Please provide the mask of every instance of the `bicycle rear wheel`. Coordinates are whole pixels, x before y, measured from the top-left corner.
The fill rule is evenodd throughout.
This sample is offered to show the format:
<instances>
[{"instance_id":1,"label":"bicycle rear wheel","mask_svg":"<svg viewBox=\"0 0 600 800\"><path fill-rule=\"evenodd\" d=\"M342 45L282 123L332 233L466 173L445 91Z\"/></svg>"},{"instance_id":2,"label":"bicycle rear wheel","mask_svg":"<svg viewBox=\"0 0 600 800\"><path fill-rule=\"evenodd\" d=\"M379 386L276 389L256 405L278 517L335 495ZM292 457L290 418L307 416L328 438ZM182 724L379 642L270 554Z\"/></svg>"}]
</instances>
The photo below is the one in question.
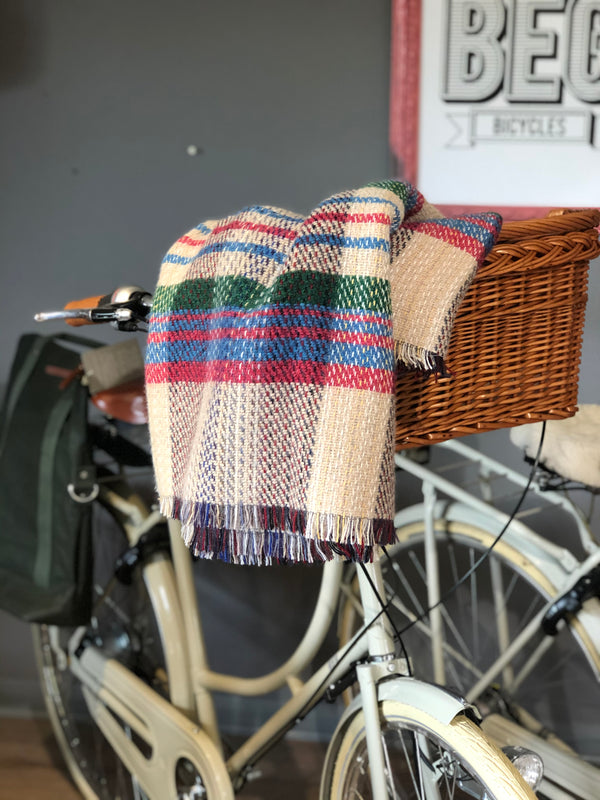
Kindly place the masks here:
<instances>
[{"instance_id":1,"label":"bicycle rear wheel","mask_svg":"<svg viewBox=\"0 0 600 800\"><path fill-rule=\"evenodd\" d=\"M41 625L33 627L34 644L46 706L58 742L72 777L82 794L91 800L147 800L138 784L110 747L88 711L80 683L69 668L69 647L75 635L79 636L83 630ZM129 546L122 526L98 506L95 512L93 531L94 557L94 589L97 601L85 635L92 637L104 651L134 672L163 696L168 692L166 671L159 632L140 570L133 570L130 586L113 579L115 561Z\"/></svg>"},{"instance_id":2,"label":"bicycle rear wheel","mask_svg":"<svg viewBox=\"0 0 600 800\"><path fill-rule=\"evenodd\" d=\"M453 593L445 595L493 543L493 534L465 523L437 520L436 525L436 545L440 574L440 594L445 597L442 606L442 639L445 685L466 696L484 672L496 662L502 652L556 592L548 576L522 553L503 541L474 574ZM539 630L474 700L482 712L500 713L546 738L558 737L558 741L592 763L599 764L600 742L597 722L600 716L600 689L588 647L576 620L552 639ZM387 589L393 598L393 613L399 629L406 628L427 606L424 523L420 521L397 530L398 543L393 547L393 561L382 560ZM427 619L412 625L402 637L419 678L441 682L433 667L432 627ZM357 623L355 607L347 603L342 617L341 638L345 639Z\"/></svg>"},{"instance_id":3,"label":"bicycle rear wheel","mask_svg":"<svg viewBox=\"0 0 600 800\"><path fill-rule=\"evenodd\" d=\"M485 738L476 725L464 716L456 716L449 725L444 725L424 712L395 700L383 700L379 706L389 798L407 800L474 800L534 800L535 795L505 756ZM352 797L367 800L372 797L363 711L358 710L343 728L336 733L327 754L321 788L321 800L347 800Z\"/></svg>"}]
</instances>

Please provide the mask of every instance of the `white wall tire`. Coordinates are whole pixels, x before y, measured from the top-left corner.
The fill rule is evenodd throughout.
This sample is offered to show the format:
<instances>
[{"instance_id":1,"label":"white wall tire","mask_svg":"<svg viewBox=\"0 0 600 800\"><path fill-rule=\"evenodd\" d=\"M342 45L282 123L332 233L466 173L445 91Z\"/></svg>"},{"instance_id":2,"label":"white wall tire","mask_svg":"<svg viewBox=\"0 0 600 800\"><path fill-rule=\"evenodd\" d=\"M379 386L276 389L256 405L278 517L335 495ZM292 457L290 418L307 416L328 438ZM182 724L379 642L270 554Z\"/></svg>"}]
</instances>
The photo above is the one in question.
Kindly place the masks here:
<instances>
[{"instance_id":1,"label":"white wall tire","mask_svg":"<svg viewBox=\"0 0 600 800\"><path fill-rule=\"evenodd\" d=\"M439 800L465 800L479 795L470 793L476 786L486 800L534 800L535 795L502 752L487 740L477 726L463 714L456 717L447 726L424 712L396 700L383 700L380 704L380 718L390 766L393 776L388 785L390 798L410 798L414 800L427 800L434 796ZM365 726L363 712L359 709L334 736L327 755L321 789L321 800L346 800L371 798L371 793L366 756ZM427 758L418 755L427 749Z\"/></svg>"}]
</instances>

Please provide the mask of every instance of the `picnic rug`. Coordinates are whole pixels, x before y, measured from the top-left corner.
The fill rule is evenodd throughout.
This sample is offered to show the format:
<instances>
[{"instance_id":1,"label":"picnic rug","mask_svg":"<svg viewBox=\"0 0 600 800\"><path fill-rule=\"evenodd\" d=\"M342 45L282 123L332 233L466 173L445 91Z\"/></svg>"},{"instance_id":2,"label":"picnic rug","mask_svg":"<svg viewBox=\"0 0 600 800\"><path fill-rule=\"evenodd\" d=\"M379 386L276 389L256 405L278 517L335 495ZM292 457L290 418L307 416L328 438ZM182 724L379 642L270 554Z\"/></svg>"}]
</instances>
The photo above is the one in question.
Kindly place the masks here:
<instances>
[{"instance_id":1,"label":"picnic rug","mask_svg":"<svg viewBox=\"0 0 600 800\"><path fill-rule=\"evenodd\" d=\"M184 539L195 555L242 564L324 561L334 559L369 561L377 557L379 547L393 541L394 487L393 448L395 368L441 372L455 312L478 267L496 240L502 220L494 212L446 219L410 184L389 180L329 197L304 217L274 207L254 206L226 218L201 223L173 244L162 263L150 320L146 364L151 441L162 513L181 521Z\"/></svg>"}]
</instances>

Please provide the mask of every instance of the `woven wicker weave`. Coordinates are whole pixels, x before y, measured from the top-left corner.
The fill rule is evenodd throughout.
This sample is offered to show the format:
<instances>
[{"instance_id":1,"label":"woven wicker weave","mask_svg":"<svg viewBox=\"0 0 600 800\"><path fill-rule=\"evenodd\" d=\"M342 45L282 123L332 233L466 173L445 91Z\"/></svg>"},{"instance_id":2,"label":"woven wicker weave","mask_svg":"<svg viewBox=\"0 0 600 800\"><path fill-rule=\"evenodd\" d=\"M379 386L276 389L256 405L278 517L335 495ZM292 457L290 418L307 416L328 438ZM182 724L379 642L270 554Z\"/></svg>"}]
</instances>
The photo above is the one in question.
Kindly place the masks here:
<instances>
[{"instance_id":1,"label":"woven wicker weave","mask_svg":"<svg viewBox=\"0 0 600 800\"><path fill-rule=\"evenodd\" d=\"M451 377L425 377L410 373L399 374L397 381L396 449L433 443L463 435L547 419L567 418L575 413L589 261L600 253L597 230L600 214L595 211L564 211L540 219L504 224L499 239L464 298L456 318L446 365Z\"/></svg>"}]
</instances>

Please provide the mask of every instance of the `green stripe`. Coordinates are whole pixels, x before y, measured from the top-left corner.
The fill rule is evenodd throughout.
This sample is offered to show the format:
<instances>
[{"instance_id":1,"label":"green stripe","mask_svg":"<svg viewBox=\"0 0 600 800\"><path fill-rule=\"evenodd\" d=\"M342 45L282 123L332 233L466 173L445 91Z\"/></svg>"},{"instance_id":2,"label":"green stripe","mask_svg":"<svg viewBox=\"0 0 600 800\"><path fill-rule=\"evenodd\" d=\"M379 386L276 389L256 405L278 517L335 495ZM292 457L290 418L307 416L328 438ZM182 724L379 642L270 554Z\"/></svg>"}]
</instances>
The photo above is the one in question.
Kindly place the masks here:
<instances>
[{"instance_id":1,"label":"green stripe","mask_svg":"<svg viewBox=\"0 0 600 800\"><path fill-rule=\"evenodd\" d=\"M410 199L411 195L407 185L403 182L391 180L385 180L383 181L375 182L368 184L370 186L385 189L391 192L400 198L405 206L406 207Z\"/></svg>"},{"instance_id":2,"label":"green stripe","mask_svg":"<svg viewBox=\"0 0 600 800\"><path fill-rule=\"evenodd\" d=\"M383 279L361 276L345 276L307 271L297 271L281 275L271 287L242 276L225 276L216 278L187 280L172 286L158 287L153 300L153 314L172 313L185 310L209 310L226 306L250 310L267 305L297 305L302 304L323 306L329 308L350 308L381 313L391 313L389 281Z\"/></svg>"}]
</instances>

